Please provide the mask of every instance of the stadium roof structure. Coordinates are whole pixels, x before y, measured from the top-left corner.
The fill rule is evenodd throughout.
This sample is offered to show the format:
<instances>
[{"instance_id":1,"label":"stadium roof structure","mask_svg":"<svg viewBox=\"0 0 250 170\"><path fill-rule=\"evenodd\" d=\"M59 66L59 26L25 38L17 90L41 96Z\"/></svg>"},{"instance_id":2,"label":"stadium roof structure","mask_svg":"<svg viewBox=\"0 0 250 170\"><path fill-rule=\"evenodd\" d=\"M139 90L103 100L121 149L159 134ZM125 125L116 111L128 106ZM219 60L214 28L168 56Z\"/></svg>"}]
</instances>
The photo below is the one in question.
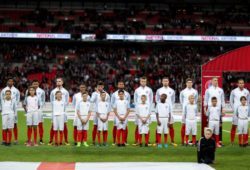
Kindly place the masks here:
<instances>
[{"instance_id":1,"label":"stadium roof structure","mask_svg":"<svg viewBox=\"0 0 250 170\"><path fill-rule=\"evenodd\" d=\"M212 60L202 65L202 71L201 69L202 77L202 92L201 90L202 97L202 99L205 94L205 90L210 86L211 86L211 80L213 77L217 77L218 79L219 86L222 87L223 79L223 73L226 72L250 72L250 45L242 47L241 47L220 55ZM201 134L203 135L204 133L203 129L207 126L207 119L202 106L202 112L201 116L202 124Z\"/></svg>"},{"instance_id":2,"label":"stadium roof structure","mask_svg":"<svg viewBox=\"0 0 250 170\"><path fill-rule=\"evenodd\" d=\"M210 71L219 72L217 71L225 72L229 72L227 71L234 72L250 72L250 45L242 47L241 47L220 55L212 60L202 65L202 72L206 72L207 71L212 72Z\"/></svg>"}]
</instances>

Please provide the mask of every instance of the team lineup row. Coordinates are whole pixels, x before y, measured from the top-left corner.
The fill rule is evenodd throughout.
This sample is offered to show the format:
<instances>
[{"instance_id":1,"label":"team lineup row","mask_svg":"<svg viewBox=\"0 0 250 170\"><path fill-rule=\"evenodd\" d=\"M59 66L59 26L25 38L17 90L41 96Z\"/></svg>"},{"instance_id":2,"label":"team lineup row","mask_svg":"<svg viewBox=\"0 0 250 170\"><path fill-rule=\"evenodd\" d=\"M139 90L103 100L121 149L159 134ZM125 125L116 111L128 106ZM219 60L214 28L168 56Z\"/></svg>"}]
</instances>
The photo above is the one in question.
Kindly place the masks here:
<instances>
[{"instance_id":1,"label":"team lineup row","mask_svg":"<svg viewBox=\"0 0 250 170\"><path fill-rule=\"evenodd\" d=\"M93 145L107 145L108 125L108 118L111 111L115 113L113 132L113 145L122 146L126 146L128 132L127 119L129 114L131 97L129 93L125 91L125 86L123 81L119 81L117 85L118 90L110 96L104 89L104 84L99 82L94 93L89 96L84 83L79 86L80 91L74 95L72 103L75 108L75 117L73 122L74 130L74 141L77 148L82 144L88 148L87 135L89 128L89 120L92 113L94 113L93 120L92 139ZM174 141L174 130L173 126L174 122L172 108L175 101L175 91L169 87L169 79L165 76L162 80L162 87L157 90L155 95L157 124L156 135L156 143L159 148L168 147L167 141L168 133L170 134L171 144L177 146ZM63 86L63 78L56 78L56 88L50 92L50 101L52 105L52 124L50 132L50 140L49 145L55 144L56 146L62 145L63 139L65 144L69 145L68 139L67 116L65 113L69 100L69 93ZM33 130L34 140L33 146L38 146L37 141L37 128L39 132L40 144L43 144L43 117L42 109L45 102L45 93L39 86L39 82L35 79L27 91L23 106L26 113L27 135L27 146L32 146L31 138ZM150 134L149 125L151 122L150 118L154 95L152 89L147 86L147 77L140 77L140 86L135 90L134 99L136 114L135 122L136 126L135 135L135 141L134 145L138 145L142 146L142 136L145 135L145 146L148 146ZM231 92L230 97L230 103L234 111L231 133L231 141L233 144L237 128L238 126L239 142L240 147L248 145L248 125L249 109L248 104L250 99L248 90L244 88L244 80L240 79L238 82L238 87ZM5 145L9 146L11 142L13 129L15 144L18 140L18 131L17 127L18 119L16 106L20 99L20 93L14 86L13 78L9 78L6 86L1 92L2 128L2 138ZM192 79L186 79L186 88L180 92L180 102L182 105L182 123L181 134L182 144L188 145L189 135L192 135L192 144L196 145L197 123L196 118L198 111L197 105L198 93L192 86L193 84ZM219 139L219 129L221 117L224 115L225 100L223 88L218 87L218 78L212 78L212 85L205 91L204 105L204 109L208 119L208 125L212 130L215 136L216 146L221 147ZM161 144L161 134L164 134L164 145ZM103 142L101 142L101 133L103 136ZM98 144L96 144L96 137L98 137Z\"/></svg>"}]
</instances>

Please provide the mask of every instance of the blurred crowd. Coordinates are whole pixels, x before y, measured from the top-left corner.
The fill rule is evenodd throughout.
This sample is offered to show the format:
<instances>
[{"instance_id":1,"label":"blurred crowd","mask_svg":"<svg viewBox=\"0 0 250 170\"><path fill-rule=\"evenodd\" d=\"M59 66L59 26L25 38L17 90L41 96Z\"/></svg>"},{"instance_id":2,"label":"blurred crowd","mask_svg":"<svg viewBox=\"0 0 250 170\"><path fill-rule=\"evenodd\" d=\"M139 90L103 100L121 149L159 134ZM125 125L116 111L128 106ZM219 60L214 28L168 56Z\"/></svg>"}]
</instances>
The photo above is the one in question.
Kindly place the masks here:
<instances>
[{"instance_id":1,"label":"blurred crowd","mask_svg":"<svg viewBox=\"0 0 250 170\"><path fill-rule=\"evenodd\" d=\"M39 5L34 9L21 9L17 8L3 9L0 10L0 31L11 32L35 32L70 33L74 34L89 33L93 33L97 34L99 38L103 38L107 33L124 34L164 34L215 35L250 35L249 29L248 29L250 22L250 15L249 6L245 4L243 5L226 4L222 5L217 4L189 4L185 5L175 4L165 4L164 7L159 8L149 4L140 4L139 2L138 6L134 5L130 5L126 7L118 5L115 7L104 4L102 8L90 8L82 6L81 10L68 9L68 10L58 8L53 10L49 8L39 7Z\"/></svg>"},{"instance_id":2,"label":"blurred crowd","mask_svg":"<svg viewBox=\"0 0 250 170\"><path fill-rule=\"evenodd\" d=\"M14 76L16 81L16 85L21 92L21 97L23 98L25 89L29 86L31 79L38 78L33 74L43 74L40 78L41 86L46 91L46 98L48 101L50 92L55 86L55 77L60 76L64 78L65 86L69 91L71 98L78 89L79 83L85 83L90 93L94 91L98 81L104 81L106 90L110 93L114 92L116 88L116 84L118 80L124 80L127 89L133 97L134 90L139 86L139 78L144 75L148 77L148 84L154 91L161 86L161 78L167 75L170 79L170 86L176 90L176 100L178 101L179 92L185 87L185 79L191 77L194 81L194 87L200 92L201 86L201 65L216 56L237 47L231 46L207 45L151 45L147 44L141 45L129 45L125 46L121 45L92 45L80 46L51 44L25 44L5 43L0 48L0 85L2 89L5 85L8 76ZM44 76L48 74L51 76Z\"/></svg>"}]
</instances>

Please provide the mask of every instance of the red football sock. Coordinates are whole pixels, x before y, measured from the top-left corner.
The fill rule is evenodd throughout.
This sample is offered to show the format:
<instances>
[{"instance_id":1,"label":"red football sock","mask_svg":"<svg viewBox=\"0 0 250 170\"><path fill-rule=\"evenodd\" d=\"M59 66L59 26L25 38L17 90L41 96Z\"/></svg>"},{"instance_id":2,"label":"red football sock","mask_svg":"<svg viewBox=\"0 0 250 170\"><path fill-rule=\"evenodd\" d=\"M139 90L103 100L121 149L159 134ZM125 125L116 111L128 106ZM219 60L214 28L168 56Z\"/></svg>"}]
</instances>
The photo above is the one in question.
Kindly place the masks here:
<instances>
[{"instance_id":1,"label":"red football sock","mask_svg":"<svg viewBox=\"0 0 250 170\"><path fill-rule=\"evenodd\" d=\"M58 132L57 131L53 131L54 133L53 137L54 135L55 137L55 143L58 144ZM53 140L52 139L52 141L53 141Z\"/></svg>"},{"instance_id":2,"label":"red football sock","mask_svg":"<svg viewBox=\"0 0 250 170\"><path fill-rule=\"evenodd\" d=\"M98 139L98 143L101 143L101 131L98 131L97 134Z\"/></svg>"},{"instance_id":3,"label":"red football sock","mask_svg":"<svg viewBox=\"0 0 250 170\"><path fill-rule=\"evenodd\" d=\"M196 135L192 135L192 144L196 144Z\"/></svg>"},{"instance_id":4,"label":"red football sock","mask_svg":"<svg viewBox=\"0 0 250 170\"><path fill-rule=\"evenodd\" d=\"M95 143L97 131L97 125L95 125L93 126L92 135L92 142Z\"/></svg>"},{"instance_id":5,"label":"red football sock","mask_svg":"<svg viewBox=\"0 0 250 170\"><path fill-rule=\"evenodd\" d=\"M167 144L168 138L168 134L164 134L164 144Z\"/></svg>"},{"instance_id":6,"label":"red football sock","mask_svg":"<svg viewBox=\"0 0 250 170\"><path fill-rule=\"evenodd\" d=\"M181 131L181 136L182 144L184 144L185 132L185 124L182 124Z\"/></svg>"},{"instance_id":7,"label":"red football sock","mask_svg":"<svg viewBox=\"0 0 250 170\"><path fill-rule=\"evenodd\" d=\"M31 127L28 127L28 142L31 142L32 129Z\"/></svg>"},{"instance_id":8,"label":"red football sock","mask_svg":"<svg viewBox=\"0 0 250 170\"><path fill-rule=\"evenodd\" d=\"M155 135L155 143L157 143L157 144L162 143L160 142L158 143L158 137L157 129L156 128Z\"/></svg>"},{"instance_id":9,"label":"red football sock","mask_svg":"<svg viewBox=\"0 0 250 170\"><path fill-rule=\"evenodd\" d=\"M60 131L60 144L62 144L63 139L63 135L64 131ZM65 142L66 142L66 141L65 140Z\"/></svg>"},{"instance_id":10,"label":"red football sock","mask_svg":"<svg viewBox=\"0 0 250 170\"><path fill-rule=\"evenodd\" d=\"M249 138L247 137L247 145L249 142ZM247 136L250 136L249 135L249 128L248 131Z\"/></svg>"},{"instance_id":11,"label":"red football sock","mask_svg":"<svg viewBox=\"0 0 250 170\"><path fill-rule=\"evenodd\" d=\"M50 130L50 139L49 143L52 143L53 141L54 133L55 135L53 128L53 123Z\"/></svg>"},{"instance_id":12,"label":"red football sock","mask_svg":"<svg viewBox=\"0 0 250 170\"><path fill-rule=\"evenodd\" d=\"M244 134L243 137L244 135L244 144L247 144L248 142L248 134Z\"/></svg>"},{"instance_id":13,"label":"red football sock","mask_svg":"<svg viewBox=\"0 0 250 170\"><path fill-rule=\"evenodd\" d=\"M239 141L239 145L243 144L242 143L242 134L239 134L238 137Z\"/></svg>"},{"instance_id":14,"label":"red football sock","mask_svg":"<svg viewBox=\"0 0 250 170\"><path fill-rule=\"evenodd\" d=\"M103 131L103 140L106 144L107 141L108 131Z\"/></svg>"},{"instance_id":15,"label":"red football sock","mask_svg":"<svg viewBox=\"0 0 250 170\"><path fill-rule=\"evenodd\" d=\"M161 144L161 134L157 133L156 136L157 141L156 139L157 143L157 144Z\"/></svg>"},{"instance_id":16,"label":"red football sock","mask_svg":"<svg viewBox=\"0 0 250 170\"><path fill-rule=\"evenodd\" d=\"M81 142L82 138L82 130L78 130L77 133L78 140L76 141Z\"/></svg>"},{"instance_id":17,"label":"red football sock","mask_svg":"<svg viewBox=\"0 0 250 170\"><path fill-rule=\"evenodd\" d=\"M6 142L7 142L7 131L6 130L2 130L2 136L3 140L1 141Z\"/></svg>"},{"instance_id":18,"label":"red football sock","mask_svg":"<svg viewBox=\"0 0 250 170\"><path fill-rule=\"evenodd\" d=\"M13 129L14 133L14 140L17 141L18 139L18 130L17 123L15 123L14 126L14 131Z\"/></svg>"},{"instance_id":19,"label":"red football sock","mask_svg":"<svg viewBox=\"0 0 250 170\"><path fill-rule=\"evenodd\" d=\"M139 134L139 143L142 144L142 134Z\"/></svg>"},{"instance_id":20,"label":"red football sock","mask_svg":"<svg viewBox=\"0 0 250 170\"><path fill-rule=\"evenodd\" d=\"M138 126L137 124L135 131L135 143L138 143L139 135Z\"/></svg>"},{"instance_id":21,"label":"red football sock","mask_svg":"<svg viewBox=\"0 0 250 170\"><path fill-rule=\"evenodd\" d=\"M117 131L117 144L121 144L120 141L121 133L121 129L120 129L118 130Z\"/></svg>"},{"instance_id":22,"label":"red football sock","mask_svg":"<svg viewBox=\"0 0 250 170\"><path fill-rule=\"evenodd\" d=\"M36 145L37 141L37 127L33 127L34 135L33 133L34 137L34 142Z\"/></svg>"},{"instance_id":23,"label":"red football sock","mask_svg":"<svg viewBox=\"0 0 250 170\"><path fill-rule=\"evenodd\" d=\"M117 126L113 126L113 132L112 130L113 139L113 143L116 143L116 139L117 131Z\"/></svg>"},{"instance_id":24,"label":"red football sock","mask_svg":"<svg viewBox=\"0 0 250 170\"><path fill-rule=\"evenodd\" d=\"M64 140L67 144L68 142L68 132L67 123L64 123L64 132L63 130L64 134Z\"/></svg>"},{"instance_id":25,"label":"red football sock","mask_svg":"<svg viewBox=\"0 0 250 170\"><path fill-rule=\"evenodd\" d=\"M148 144L149 140L149 134L145 134L145 144Z\"/></svg>"},{"instance_id":26,"label":"red football sock","mask_svg":"<svg viewBox=\"0 0 250 170\"><path fill-rule=\"evenodd\" d=\"M188 144L189 136L190 135L186 135L186 144Z\"/></svg>"},{"instance_id":27,"label":"red football sock","mask_svg":"<svg viewBox=\"0 0 250 170\"><path fill-rule=\"evenodd\" d=\"M121 130L122 136L122 144L125 144L126 142L127 133L126 130L121 129L123 130ZM127 128L126 127L126 129L127 129Z\"/></svg>"},{"instance_id":28,"label":"red football sock","mask_svg":"<svg viewBox=\"0 0 250 170\"><path fill-rule=\"evenodd\" d=\"M7 135L8 133L7 142L7 143L11 143L12 141L12 131L13 130L9 129Z\"/></svg>"},{"instance_id":29,"label":"red football sock","mask_svg":"<svg viewBox=\"0 0 250 170\"><path fill-rule=\"evenodd\" d=\"M43 135L44 131L43 126L43 122L40 122L38 126L39 130L39 133L40 141L43 141Z\"/></svg>"},{"instance_id":30,"label":"red football sock","mask_svg":"<svg viewBox=\"0 0 250 170\"><path fill-rule=\"evenodd\" d=\"M172 127L170 127L170 133L171 143L174 143L174 128Z\"/></svg>"},{"instance_id":31,"label":"red football sock","mask_svg":"<svg viewBox=\"0 0 250 170\"><path fill-rule=\"evenodd\" d=\"M125 143L127 143L128 133L128 126L126 126L125 133Z\"/></svg>"},{"instance_id":32,"label":"red football sock","mask_svg":"<svg viewBox=\"0 0 250 170\"><path fill-rule=\"evenodd\" d=\"M83 141L86 142L87 142L87 137L88 135L87 130L83 130Z\"/></svg>"},{"instance_id":33,"label":"red football sock","mask_svg":"<svg viewBox=\"0 0 250 170\"><path fill-rule=\"evenodd\" d=\"M74 126L73 133L73 135L74 143L78 142L77 141L77 137L78 131L77 130L77 126Z\"/></svg>"},{"instance_id":34,"label":"red football sock","mask_svg":"<svg viewBox=\"0 0 250 170\"><path fill-rule=\"evenodd\" d=\"M216 144L219 144L219 135L215 135Z\"/></svg>"},{"instance_id":35,"label":"red football sock","mask_svg":"<svg viewBox=\"0 0 250 170\"><path fill-rule=\"evenodd\" d=\"M2 130L2 142L6 142L7 140L6 139L6 135L5 130Z\"/></svg>"},{"instance_id":36,"label":"red football sock","mask_svg":"<svg viewBox=\"0 0 250 170\"><path fill-rule=\"evenodd\" d=\"M236 126L233 125L231 129L231 143L234 143L236 132Z\"/></svg>"}]
</instances>

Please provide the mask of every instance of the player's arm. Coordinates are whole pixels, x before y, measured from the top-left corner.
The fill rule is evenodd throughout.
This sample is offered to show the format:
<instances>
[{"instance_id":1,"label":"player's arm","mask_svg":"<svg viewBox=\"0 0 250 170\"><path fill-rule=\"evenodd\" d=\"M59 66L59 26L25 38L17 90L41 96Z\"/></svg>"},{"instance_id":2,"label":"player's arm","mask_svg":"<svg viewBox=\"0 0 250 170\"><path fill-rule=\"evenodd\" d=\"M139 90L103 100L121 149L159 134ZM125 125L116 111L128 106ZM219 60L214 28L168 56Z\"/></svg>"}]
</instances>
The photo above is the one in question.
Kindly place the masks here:
<instances>
[{"instance_id":1,"label":"player's arm","mask_svg":"<svg viewBox=\"0 0 250 170\"><path fill-rule=\"evenodd\" d=\"M210 108L208 108L205 113L205 114L208 118L210 114Z\"/></svg>"},{"instance_id":2,"label":"player's arm","mask_svg":"<svg viewBox=\"0 0 250 170\"><path fill-rule=\"evenodd\" d=\"M135 90L134 97L134 103L136 107L137 105L137 99L138 97L137 90Z\"/></svg>"},{"instance_id":3,"label":"player's arm","mask_svg":"<svg viewBox=\"0 0 250 170\"><path fill-rule=\"evenodd\" d=\"M208 103L209 97L209 93L208 88L205 92L204 103L204 111L206 114L207 110Z\"/></svg>"},{"instance_id":4,"label":"player's arm","mask_svg":"<svg viewBox=\"0 0 250 170\"><path fill-rule=\"evenodd\" d=\"M115 106L114 106L114 112L116 116L120 121L121 119L122 118L118 115L117 111L117 107Z\"/></svg>"},{"instance_id":5,"label":"player's arm","mask_svg":"<svg viewBox=\"0 0 250 170\"><path fill-rule=\"evenodd\" d=\"M17 88L16 90L16 103L19 103L20 101L20 92Z\"/></svg>"},{"instance_id":6,"label":"player's arm","mask_svg":"<svg viewBox=\"0 0 250 170\"><path fill-rule=\"evenodd\" d=\"M169 125L172 120L173 110L173 106L169 105L170 109L169 116L169 123L168 121Z\"/></svg>"},{"instance_id":7,"label":"player's arm","mask_svg":"<svg viewBox=\"0 0 250 170\"><path fill-rule=\"evenodd\" d=\"M114 109L115 105L115 97L114 92L111 96L111 105Z\"/></svg>"},{"instance_id":8,"label":"player's arm","mask_svg":"<svg viewBox=\"0 0 250 170\"><path fill-rule=\"evenodd\" d=\"M78 103L77 108L77 115L83 125L84 124L86 123L82 117L81 118L80 111L80 105Z\"/></svg>"},{"instance_id":9,"label":"player's arm","mask_svg":"<svg viewBox=\"0 0 250 170\"><path fill-rule=\"evenodd\" d=\"M124 118L125 120L127 118L130 112L130 103L128 101L127 106L127 111Z\"/></svg>"},{"instance_id":10,"label":"player's arm","mask_svg":"<svg viewBox=\"0 0 250 170\"><path fill-rule=\"evenodd\" d=\"M197 105L198 101L199 95L197 90L194 91L196 91L195 94L195 102Z\"/></svg>"},{"instance_id":11,"label":"player's arm","mask_svg":"<svg viewBox=\"0 0 250 170\"><path fill-rule=\"evenodd\" d=\"M127 98L126 98L130 106L131 101L131 97L129 93L127 91Z\"/></svg>"},{"instance_id":12,"label":"player's arm","mask_svg":"<svg viewBox=\"0 0 250 170\"><path fill-rule=\"evenodd\" d=\"M175 91L173 89L173 93L171 97L172 106L174 106L175 100Z\"/></svg>"},{"instance_id":13,"label":"player's arm","mask_svg":"<svg viewBox=\"0 0 250 170\"><path fill-rule=\"evenodd\" d=\"M23 102L23 107L26 113L27 113L27 96L26 96Z\"/></svg>"},{"instance_id":14,"label":"player's arm","mask_svg":"<svg viewBox=\"0 0 250 170\"><path fill-rule=\"evenodd\" d=\"M50 94L50 102L52 103L54 100L54 96L53 89Z\"/></svg>"},{"instance_id":15,"label":"player's arm","mask_svg":"<svg viewBox=\"0 0 250 170\"><path fill-rule=\"evenodd\" d=\"M183 94L183 90L182 90L179 97L180 104L183 105L183 98L184 98Z\"/></svg>"},{"instance_id":16,"label":"player's arm","mask_svg":"<svg viewBox=\"0 0 250 170\"><path fill-rule=\"evenodd\" d=\"M75 96L76 94L73 95L72 104L75 108L76 106L76 97Z\"/></svg>"},{"instance_id":17,"label":"player's arm","mask_svg":"<svg viewBox=\"0 0 250 170\"><path fill-rule=\"evenodd\" d=\"M230 100L229 98L231 108L234 110L235 109L234 106L234 91L231 91L230 96Z\"/></svg>"},{"instance_id":18,"label":"player's arm","mask_svg":"<svg viewBox=\"0 0 250 170\"><path fill-rule=\"evenodd\" d=\"M158 106L156 104L156 118L158 126L162 125L161 124L160 120L159 119Z\"/></svg>"},{"instance_id":19,"label":"player's arm","mask_svg":"<svg viewBox=\"0 0 250 170\"><path fill-rule=\"evenodd\" d=\"M224 92L222 89L221 97L222 111L222 117L225 113L225 97Z\"/></svg>"},{"instance_id":20,"label":"player's arm","mask_svg":"<svg viewBox=\"0 0 250 170\"><path fill-rule=\"evenodd\" d=\"M69 103L69 93L66 89L65 92L66 90L65 100L65 104L68 105Z\"/></svg>"},{"instance_id":21,"label":"player's arm","mask_svg":"<svg viewBox=\"0 0 250 170\"><path fill-rule=\"evenodd\" d=\"M151 88L150 90L149 98L150 100L150 108L152 108L153 106L153 92ZM150 110L151 110L152 109L150 109Z\"/></svg>"}]
</instances>

